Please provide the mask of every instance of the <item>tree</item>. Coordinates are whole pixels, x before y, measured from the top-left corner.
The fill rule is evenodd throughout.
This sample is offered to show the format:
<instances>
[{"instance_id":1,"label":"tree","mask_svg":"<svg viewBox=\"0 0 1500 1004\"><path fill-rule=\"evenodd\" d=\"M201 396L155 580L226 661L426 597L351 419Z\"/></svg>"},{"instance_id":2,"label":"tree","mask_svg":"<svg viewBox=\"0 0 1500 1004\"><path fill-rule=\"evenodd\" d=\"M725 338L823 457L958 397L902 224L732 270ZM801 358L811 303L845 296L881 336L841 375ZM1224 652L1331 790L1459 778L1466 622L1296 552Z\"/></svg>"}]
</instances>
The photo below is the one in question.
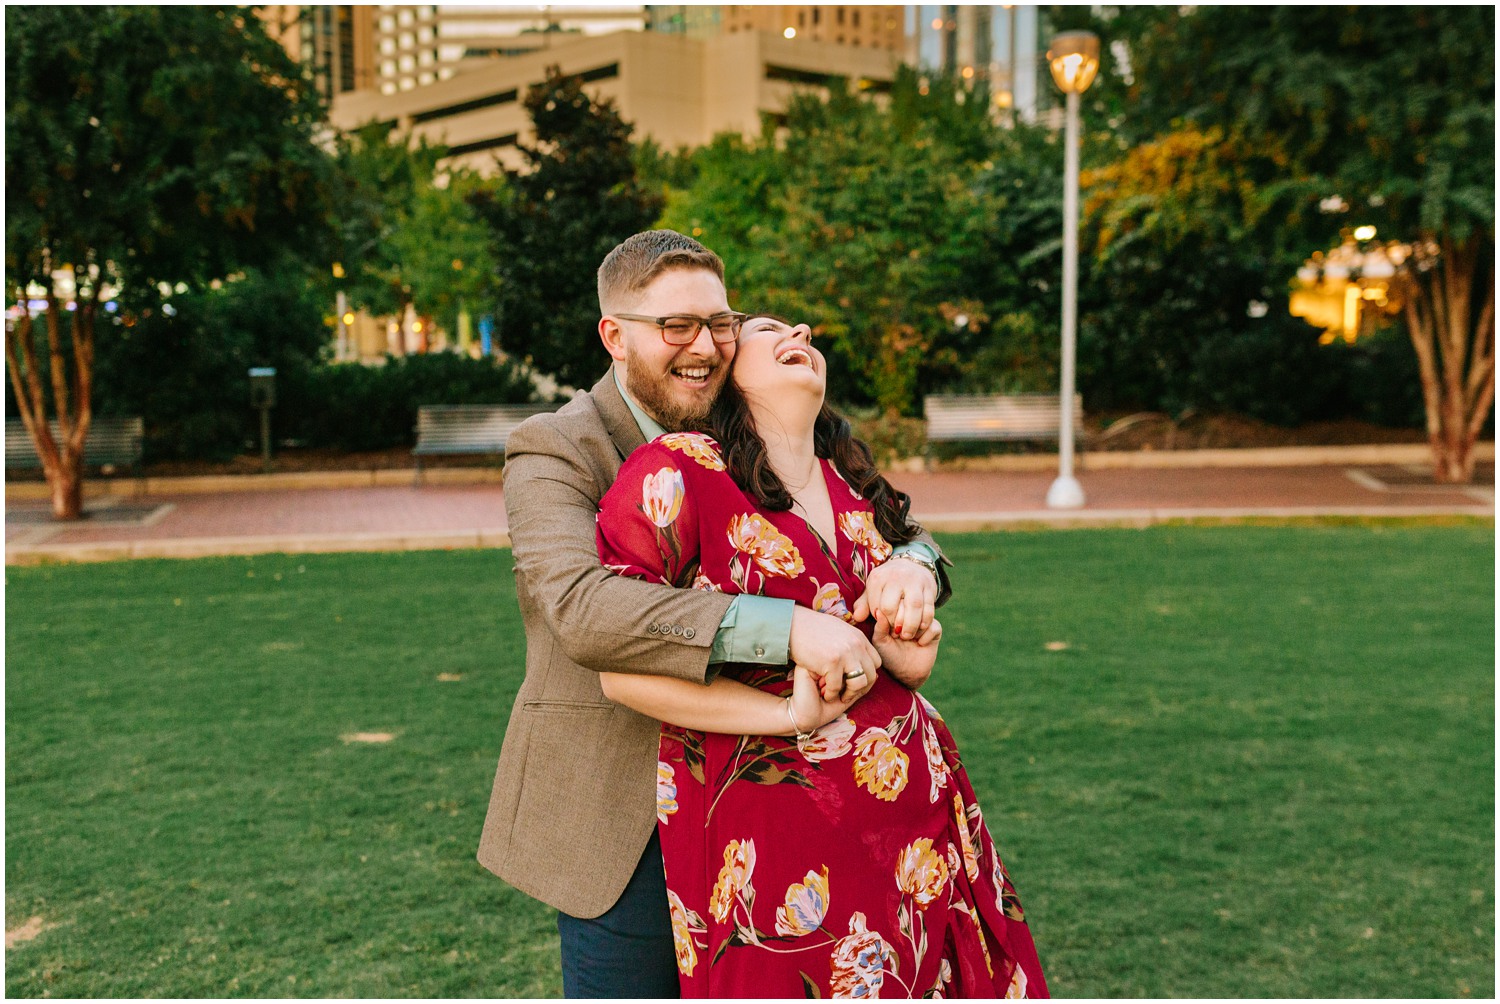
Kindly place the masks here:
<instances>
[{"instance_id":1,"label":"tree","mask_svg":"<svg viewBox=\"0 0 1500 1004\"><path fill-rule=\"evenodd\" d=\"M473 196L497 185L466 168L438 166L448 151L423 139L390 138L385 126L373 123L339 138L337 161L340 171L341 264L351 305L365 308L375 315L404 317L409 304L421 315L440 317L450 323L466 301L472 302L493 293L495 268L487 229L470 203Z\"/></svg>"},{"instance_id":2,"label":"tree","mask_svg":"<svg viewBox=\"0 0 1500 1004\"><path fill-rule=\"evenodd\" d=\"M661 198L647 191L637 179L630 138L633 127L621 119L612 101L590 99L578 77L565 77L553 66L542 83L530 88L523 102L536 130L537 144L519 146L527 170L506 172L509 185L497 192L480 190L470 199L490 228L498 279L497 315L500 345L508 352L571 387L589 386L603 370L596 332L598 314L596 280L598 265L616 244L653 224L661 209Z\"/></svg>"},{"instance_id":3,"label":"tree","mask_svg":"<svg viewBox=\"0 0 1500 1004\"><path fill-rule=\"evenodd\" d=\"M950 78L921 79L913 70L901 70L884 105L840 83L826 94L800 93L789 104L778 129L766 128L756 143L721 136L697 153L698 179L687 193L674 193L666 223L701 237L725 259L731 289L739 289L742 306L782 313L813 324L816 334L831 338L830 378L843 399L872 399L888 417L914 410L918 388L955 361L955 340L985 327L983 294L973 277L993 209L972 182L995 147L997 129L990 123L984 90L967 93Z\"/></svg>"},{"instance_id":4,"label":"tree","mask_svg":"<svg viewBox=\"0 0 1500 1004\"><path fill-rule=\"evenodd\" d=\"M1436 478L1450 483L1472 480L1474 442L1491 414L1495 388L1494 319L1494 8L1485 7L1303 7L1186 7L1135 20L1123 36L1131 58L1130 127L1138 133L1219 129L1225 140L1255 152L1242 166L1255 195L1247 203L1246 234L1284 262L1336 244L1342 229L1365 224L1412 249L1398 277L1408 330L1417 357Z\"/></svg>"},{"instance_id":5,"label":"tree","mask_svg":"<svg viewBox=\"0 0 1500 1004\"><path fill-rule=\"evenodd\" d=\"M17 307L7 328L6 357L16 403L43 463L57 519L80 516L84 449L92 414L96 327L110 295L203 287L211 280L273 259L283 247L316 245L328 235L327 156L313 142L322 113L312 84L246 8L66 7L7 7L6 112L6 292ZM40 333L24 303L38 286L46 304ZM48 431L48 411L56 415L59 436Z\"/></svg>"}]
</instances>

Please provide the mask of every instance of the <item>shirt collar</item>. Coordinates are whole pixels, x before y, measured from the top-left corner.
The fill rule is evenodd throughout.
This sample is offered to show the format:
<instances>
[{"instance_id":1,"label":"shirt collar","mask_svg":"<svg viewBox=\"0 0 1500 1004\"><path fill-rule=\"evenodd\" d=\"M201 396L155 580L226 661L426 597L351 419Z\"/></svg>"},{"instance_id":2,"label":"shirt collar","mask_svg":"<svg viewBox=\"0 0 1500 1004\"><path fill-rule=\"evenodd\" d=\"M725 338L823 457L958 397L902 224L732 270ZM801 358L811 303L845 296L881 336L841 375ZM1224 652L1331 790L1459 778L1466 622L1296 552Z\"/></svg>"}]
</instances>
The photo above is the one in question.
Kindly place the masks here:
<instances>
[{"instance_id":1,"label":"shirt collar","mask_svg":"<svg viewBox=\"0 0 1500 1004\"><path fill-rule=\"evenodd\" d=\"M620 378L618 369L611 367L616 385L645 439L648 442L664 434L666 430L639 406L626 389Z\"/></svg>"}]
</instances>

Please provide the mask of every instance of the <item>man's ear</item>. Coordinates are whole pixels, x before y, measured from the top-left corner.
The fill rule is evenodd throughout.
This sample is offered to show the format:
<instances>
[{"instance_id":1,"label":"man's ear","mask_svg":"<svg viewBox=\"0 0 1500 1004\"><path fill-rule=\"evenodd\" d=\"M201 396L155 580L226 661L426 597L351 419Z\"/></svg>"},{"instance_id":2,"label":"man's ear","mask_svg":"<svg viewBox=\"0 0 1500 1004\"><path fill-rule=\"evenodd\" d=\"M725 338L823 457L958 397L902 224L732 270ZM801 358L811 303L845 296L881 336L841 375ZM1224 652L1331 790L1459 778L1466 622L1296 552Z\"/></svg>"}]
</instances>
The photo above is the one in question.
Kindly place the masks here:
<instances>
[{"instance_id":1,"label":"man's ear","mask_svg":"<svg viewBox=\"0 0 1500 1004\"><path fill-rule=\"evenodd\" d=\"M598 332L602 342L612 358L618 361L622 361L626 358L623 331L617 322L608 316L601 318L598 324Z\"/></svg>"}]
</instances>

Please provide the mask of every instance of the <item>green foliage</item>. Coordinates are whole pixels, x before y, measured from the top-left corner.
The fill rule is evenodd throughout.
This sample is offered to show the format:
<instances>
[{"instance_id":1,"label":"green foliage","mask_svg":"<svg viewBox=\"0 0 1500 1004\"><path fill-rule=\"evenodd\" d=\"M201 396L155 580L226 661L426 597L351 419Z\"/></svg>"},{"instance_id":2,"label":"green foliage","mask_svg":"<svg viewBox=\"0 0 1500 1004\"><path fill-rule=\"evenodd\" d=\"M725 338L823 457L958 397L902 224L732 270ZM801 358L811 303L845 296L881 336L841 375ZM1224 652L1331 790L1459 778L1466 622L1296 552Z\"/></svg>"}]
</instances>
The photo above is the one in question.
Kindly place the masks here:
<instances>
[{"instance_id":1,"label":"green foliage","mask_svg":"<svg viewBox=\"0 0 1500 1004\"><path fill-rule=\"evenodd\" d=\"M329 159L313 141L322 114L314 87L246 7L32 6L6 8L6 277L9 291L36 280L49 287L51 271L66 264L101 270L96 280L82 285L150 289L158 283L201 285L241 268L271 262L286 247L307 247L327 239Z\"/></svg>"},{"instance_id":2,"label":"green foliage","mask_svg":"<svg viewBox=\"0 0 1500 1004\"><path fill-rule=\"evenodd\" d=\"M238 454L258 424L258 414L250 408L247 369L266 365L277 369L279 394L297 374L314 366L327 342L322 301L311 284L308 267L286 258L265 271L254 270L218 289L192 290L163 299L145 297L140 306L128 303L112 321L97 355L98 409L105 414L140 416L146 421L146 460L189 458L226 459ZM278 423L286 408L277 410Z\"/></svg>"},{"instance_id":3,"label":"green foliage","mask_svg":"<svg viewBox=\"0 0 1500 1004\"><path fill-rule=\"evenodd\" d=\"M633 128L621 119L611 100L594 101L583 90L580 78L564 76L553 66L543 83L530 88L523 103L536 129L537 145L519 148L528 165L525 172L507 172L508 185L502 192L474 191L470 199L490 229L500 283L495 307L499 344L509 354L573 387L589 387L607 365L598 341L597 268L609 251L628 236L648 228L660 212L661 200L638 181L629 137Z\"/></svg>"},{"instance_id":4,"label":"green foliage","mask_svg":"<svg viewBox=\"0 0 1500 1004\"><path fill-rule=\"evenodd\" d=\"M329 289L344 288L352 306L379 316L401 315L409 302L420 315L434 317L450 328L462 302L485 301L493 295L495 265L488 232L469 201L477 193L490 191L500 184L461 167L437 168L447 148L419 139L391 138L383 125L371 124L339 138L338 163L341 173L341 242L338 255L347 277Z\"/></svg>"},{"instance_id":5,"label":"green foliage","mask_svg":"<svg viewBox=\"0 0 1500 1004\"><path fill-rule=\"evenodd\" d=\"M1495 13L1492 7L1389 6L1381 7L1288 6L1267 8L1193 7L1150 30L1126 36L1135 78L1133 93L1143 107L1137 128L1160 134L1183 122L1199 127L1219 126L1247 142L1267 159L1262 177L1266 229L1261 232L1302 255L1335 242L1340 225L1373 224L1394 238L1446 231L1461 242L1472 230L1494 231L1494 121ZM1330 195L1339 195L1349 207L1346 213L1320 213L1317 204Z\"/></svg>"},{"instance_id":6,"label":"green foliage","mask_svg":"<svg viewBox=\"0 0 1500 1004\"><path fill-rule=\"evenodd\" d=\"M276 413L279 433L307 445L355 451L382 449L414 443L418 407L437 404L500 404L528 402L533 394L533 385L514 362L485 358L476 359L449 351L395 357L387 356L383 365L335 364L294 371Z\"/></svg>"},{"instance_id":7,"label":"green foliage","mask_svg":"<svg viewBox=\"0 0 1500 1004\"><path fill-rule=\"evenodd\" d=\"M168 315L160 302L115 320L111 336L102 342L97 364L100 382L99 409L102 414L143 416L146 426L146 460L194 459L227 460L242 453L259 435L259 414L250 407L247 370L254 365L277 369L277 404L271 415L275 440L292 440L307 446L353 450L375 450L412 443L418 407L425 404L514 403L530 400L532 385L515 364L442 352L386 359L384 366L327 363L327 329L323 322L324 300L304 272L296 282L292 265L268 272L253 271L220 289L174 295L167 303Z\"/></svg>"},{"instance_id":8,"label":"green foliage","mask_svg":"<svg viewBox=\"0 0 1500 1004\"><path fill-rule=\"evenodd\" d=\"M969 181L997 142L983 91L968 96L951 79L921 80L912 70L900 71L884 108L857 92L836 87L825 97L806 92L794 98L774 131L769 123L756 143L725 135L695 153L693 186L672 194L664 224L699 237L722 256L741 309L770 310L813 324L816 334L830 339L830 375L839 397L874 402L890 414L913 412L918 391L954 359L955 333L981 329L988 312L970 272L993 214Z\"/></svg>"}]
</instances>

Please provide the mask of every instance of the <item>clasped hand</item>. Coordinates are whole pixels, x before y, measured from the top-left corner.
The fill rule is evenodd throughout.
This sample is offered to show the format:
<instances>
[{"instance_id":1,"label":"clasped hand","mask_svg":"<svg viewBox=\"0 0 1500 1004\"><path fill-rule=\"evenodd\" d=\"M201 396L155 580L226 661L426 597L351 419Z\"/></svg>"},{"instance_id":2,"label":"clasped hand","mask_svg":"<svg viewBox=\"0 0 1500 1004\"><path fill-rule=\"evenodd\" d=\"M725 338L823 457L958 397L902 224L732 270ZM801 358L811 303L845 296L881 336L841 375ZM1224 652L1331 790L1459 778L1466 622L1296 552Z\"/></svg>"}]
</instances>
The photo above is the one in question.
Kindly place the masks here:
<instances>
[{"instance_id":1,"label":"clasped hand","mask_svg":"<svg viewBox=\"0 0 1500 1004\"><path fill-rule=\"evenodd\" d=\"M851 703L873 686L876 672L889 656L896 664L888 667L906 686L917 686L929 676L941 627L932 635L938 584L929 570L912 561L890 560L871 571L866 581L866 590L855 603L853 615L856 622L875 616L877 642L871 643L859 629L837 617L798 607L793 616L790 649L791 660L816 680L824 703Z\"/></svg>"}]
</instances>

